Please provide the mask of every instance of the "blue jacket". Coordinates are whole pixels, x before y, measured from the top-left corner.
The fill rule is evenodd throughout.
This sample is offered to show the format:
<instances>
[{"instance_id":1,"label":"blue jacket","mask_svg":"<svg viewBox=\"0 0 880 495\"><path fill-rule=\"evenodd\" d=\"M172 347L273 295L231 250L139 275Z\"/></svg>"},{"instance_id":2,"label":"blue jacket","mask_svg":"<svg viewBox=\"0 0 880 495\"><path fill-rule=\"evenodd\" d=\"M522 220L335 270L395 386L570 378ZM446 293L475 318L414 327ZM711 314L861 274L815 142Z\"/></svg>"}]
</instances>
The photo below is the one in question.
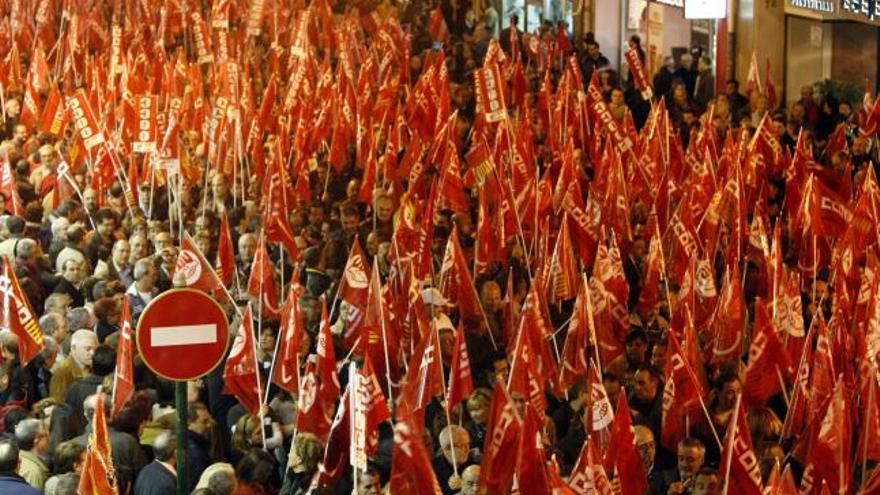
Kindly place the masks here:
<instances>
[{"instance_id":1,"label":"blue jacket","mask_svg":"<svg viewBox=\"0 0 880 495\"><path fill-rule=\"evenodd\" d=\"M0 473L0 494L7 495L41 495L42 492L31 486L20 476L14 473L2 472L4 473Z\"/></svg>"}]
</instances>

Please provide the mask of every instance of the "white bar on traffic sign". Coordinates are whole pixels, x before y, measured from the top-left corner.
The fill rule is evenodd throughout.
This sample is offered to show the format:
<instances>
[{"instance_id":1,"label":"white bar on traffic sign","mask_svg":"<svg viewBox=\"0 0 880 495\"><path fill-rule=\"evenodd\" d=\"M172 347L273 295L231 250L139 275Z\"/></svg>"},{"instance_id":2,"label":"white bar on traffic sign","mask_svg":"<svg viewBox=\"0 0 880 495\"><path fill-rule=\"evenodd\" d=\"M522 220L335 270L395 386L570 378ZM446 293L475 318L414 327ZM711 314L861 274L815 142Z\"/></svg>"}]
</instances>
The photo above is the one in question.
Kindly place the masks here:
<instances>
[{"instance_id":1,"label":"white bar on traffic sign","mask_svg":"<svg viewBox=\"0 0 880 495\"><path fill-rule=\"evenodd\" d=\"M153 347L161 347L200 344L211 344L217 342L217 324L203 324L201 325L187 325L163 327L155 327L151 328L151 342Z\"/></svg>"}]
</instances>

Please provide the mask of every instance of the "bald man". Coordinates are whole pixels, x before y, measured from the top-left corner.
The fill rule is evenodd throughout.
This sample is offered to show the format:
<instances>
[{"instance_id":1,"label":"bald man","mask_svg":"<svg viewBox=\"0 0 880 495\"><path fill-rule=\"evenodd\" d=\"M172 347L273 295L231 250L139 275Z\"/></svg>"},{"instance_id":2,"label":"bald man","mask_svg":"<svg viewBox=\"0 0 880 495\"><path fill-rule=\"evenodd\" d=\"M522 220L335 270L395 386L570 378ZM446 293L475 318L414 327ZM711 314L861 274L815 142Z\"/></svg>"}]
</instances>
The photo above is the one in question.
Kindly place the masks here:
<instances>
[{"instance_id":1,"label":"bald man","mask_svg":"<svg viewBox=\"0 0 880 495\"><path fill-rule=\"evenodd\" d=\"M98 344L97 336L93 331L86 329L80 329L72 334L70 348L70 354L58 367L54 373L50 382L50 396L59 402L63 404L66 391L74 382L87 376L92 364L92 357Z\"/></svg>"}]
</instances>

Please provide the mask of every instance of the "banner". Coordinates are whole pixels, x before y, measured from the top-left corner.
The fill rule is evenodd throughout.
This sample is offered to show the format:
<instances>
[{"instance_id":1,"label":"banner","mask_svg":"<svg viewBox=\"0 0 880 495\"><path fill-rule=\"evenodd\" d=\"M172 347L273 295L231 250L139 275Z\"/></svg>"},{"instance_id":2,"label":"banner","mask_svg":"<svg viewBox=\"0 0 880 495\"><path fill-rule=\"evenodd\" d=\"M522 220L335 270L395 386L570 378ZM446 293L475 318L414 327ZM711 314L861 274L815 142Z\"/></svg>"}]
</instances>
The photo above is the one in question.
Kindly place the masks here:
<instances>
[{"instance_id":1,"label":"banner","mask_svg":"<svg viewBox=\"0 0 880 495\"><path fill-rule=\"evenodd\" d=\"M158 98L154 95L142 95L137 97L137 126L134 140L132 143L132 150L136 153L155 153L157 150L157 127L156 118L158 111Z\"/></svg>"},{"instance_id":2,"label":"banner","mask_svg":"<svg viewBox=\"0 0 880 495\"><path fill-rule=\"evenodd\" d=\"M67 105L72 117L74 128L76 132L82 140L84 147L89 151L102 144L105 143L105 136L99 129L97 121L91 108L84 90L80 89L73 97L68 98Z\"/></svg>"}]
</instances>

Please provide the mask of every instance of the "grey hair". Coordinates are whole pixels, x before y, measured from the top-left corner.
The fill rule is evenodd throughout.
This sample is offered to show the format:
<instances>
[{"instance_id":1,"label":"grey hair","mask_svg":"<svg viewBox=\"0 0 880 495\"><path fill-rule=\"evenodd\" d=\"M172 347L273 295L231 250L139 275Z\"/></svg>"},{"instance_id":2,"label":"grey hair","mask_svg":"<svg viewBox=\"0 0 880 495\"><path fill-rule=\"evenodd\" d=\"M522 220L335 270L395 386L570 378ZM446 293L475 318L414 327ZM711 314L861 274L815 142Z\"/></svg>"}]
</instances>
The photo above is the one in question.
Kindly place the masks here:
<instances>
[{"instance_id":1,"label":"grey hair","mask_svg":"<svg viewBox=\"0 0 880 495\"><path fill-rule=\"evenodd\" d=\"M39 325L45 334L53 334L60 328L61 324L61 316L57 314L53 313L48 313L39 318Z\"/></svg>"},{"instance_id":2,"label":"grey hair","mask_svg":"<svg viewBox=\"0 0 880 495\"><path fill-rule=\"evenodd\" d=\"M72 472L59 475L53 494L56 495L77 495L79 488L80 476L73 472Z\"/></svg>"},{"instance_id":3,"label":"grey hair","mask_svg":"<svg viewBox=\"0 0 880 495\"><path fill-rule=\"evenodd\" d=\"M65 293L52 293L45 299L44 304L44 311L48 312L53 305L58 304L58 300L71 297Z\"/></svg>"},{"instance_id":4,"label":"grey hair","mask_svg":"<svg viewBox=\"0 0 880 495\"><path fill-rule=\"evenodd\" d=\"M42 426L42 422L40 420L32 418L26 418L19 422L15 427L15 438L21 450L29 450L33 449L36 440Z\"/></svg>"},{"instance_id":5,"label":"grey hair","mask_svg":"<svg viewBox=\"0 0 880 495\"><path fill-rule=\"evenodd\" d=\"M83 413L90 423L93 419L94 414L97 407L98 394L91 394L83 402ZM110 394L103 394L105 410L105 414L111 411L112 405Z\"/></svg>"},{"instance_id":6,"label":"grey hair","mask_svg":"<svg viewBox=\"0 0 880 495\"><path fill-rule=\"evenodd\" d=\"M443 444L450 445L453 439L452 434L462 432L468 435L468 438L470 438L468 431L464 428L460 426L454 424L445 426L441 431L439 437L439 442L442 448Z\"/></svg>"},{"instance_id":7,"label":"grey hair","mask_svg":"<svg viewBox=\"0 0 880 495\"><path fill-rule=\"evenodd\" d=\"M21 258L26 259L31 257L36 251L38 246L36 241L28 238L24 238L17 243L14 248L14 255Z\"/></svg>"},{"instance_id":8,"label":"grey hair","mask_svg":"<svg viewBox=\"0 0 880 495\"><path fill-rule=\"evenodd\" d=\"M43 337L44 347L40 354L44 359L51 355L58 353L60 349L59 345L53 337L47 335Z\"/></svg>"},{"instance_id":9,"label":"grey hair","mask_svg":"<svg viewBox=\"0 0 880 495\"><path fill-rule=\"evenodd\" d=\"M164 431L155 438L153 445L153 451L157 460L162 461L169 461L175 454L175 434L171 431Z\"/></svg>"},{"instance_id":10,"label":"grey hair","mask_svg":"<svg viewBox=\"0 0 880 495\"><path fill-rule=\"evenodd\" d=\"M84 307L79 307L68 310L66 317L69 328L75 331L77 330L90 328L89 324L91 317L89 310Z\"/></svg>"},{"instance_id":11,"label":"grey hair","mask_svg":"<svg viewBox=\"0 0 880 495\"><path fill-rule=\"evenodd\" d=\"M153 262L151 258L141 258L135 263L133 271L133 276L135 280L140 280L145 274L149 272L150 267L153 266Z\"/></svg>"},{"instance_id":12,"label":"grey hair","mask_svg":"<svg viewBox=\"0 0 880 495\"><path fill-rule=\"evenodd\" d=\"M237 482L235 472L229 465L229 469L219 469L212 473L207 483L207 488L217 495L232 495L235 489Z\"/></svg>"}]
</instances>

